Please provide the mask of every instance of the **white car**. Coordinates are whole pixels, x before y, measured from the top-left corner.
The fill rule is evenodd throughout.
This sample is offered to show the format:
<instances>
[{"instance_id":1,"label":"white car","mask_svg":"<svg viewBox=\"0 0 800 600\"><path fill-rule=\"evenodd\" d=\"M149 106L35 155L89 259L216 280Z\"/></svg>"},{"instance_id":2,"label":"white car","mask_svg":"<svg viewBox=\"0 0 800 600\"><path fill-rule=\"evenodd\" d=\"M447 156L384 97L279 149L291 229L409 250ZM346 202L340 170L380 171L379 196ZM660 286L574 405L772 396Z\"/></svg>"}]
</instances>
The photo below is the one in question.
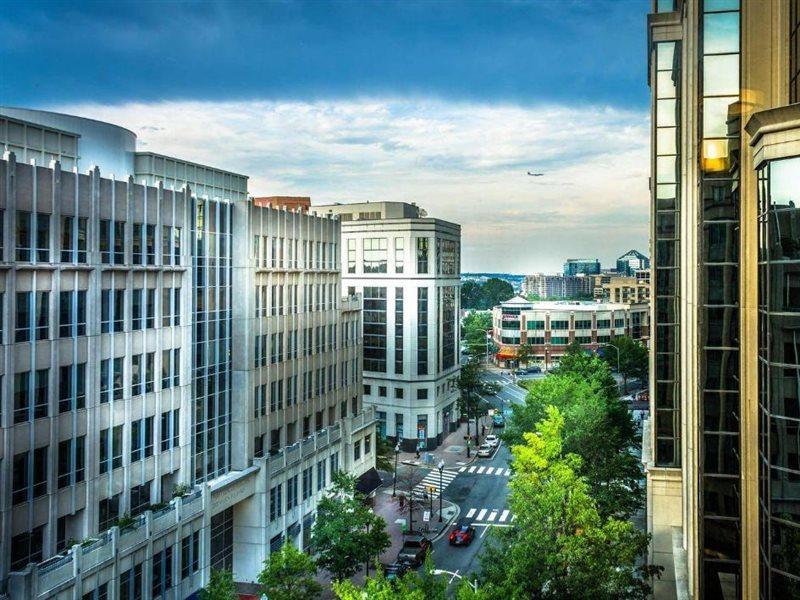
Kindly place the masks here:
<instances>
[{"instance_id":1,"label":"white car","mask_svg":"<svg viewBox=\"0 0 800 600\"><path fill-rule=\"evenodd\" d=\"M478 448L477 453L477 457L491 457L493 453L494 448L490 445L485 443Z\"/></svg>"},{"instance_id":2,"label":"white car","mask_svg":"<svg viewBox=\"0 0 800 600\"><path fill-rule=\"evenodd\" d=\"M489 434L491 435L487 435L484 439L484 442L492 447L497 447L499 444L499 438L495 435Z\"/></svg>"}]
</instances>

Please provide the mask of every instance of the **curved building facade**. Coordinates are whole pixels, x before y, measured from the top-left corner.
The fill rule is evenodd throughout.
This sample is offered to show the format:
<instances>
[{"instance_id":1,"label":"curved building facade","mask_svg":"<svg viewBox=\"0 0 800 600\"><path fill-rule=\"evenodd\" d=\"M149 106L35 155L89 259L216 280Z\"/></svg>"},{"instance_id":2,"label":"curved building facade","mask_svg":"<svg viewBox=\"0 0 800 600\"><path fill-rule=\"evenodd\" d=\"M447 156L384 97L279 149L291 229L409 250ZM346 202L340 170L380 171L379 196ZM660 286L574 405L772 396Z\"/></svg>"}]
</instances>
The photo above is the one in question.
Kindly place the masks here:
<instances>
[{"instance_id":1,"label":"curved building facade","mask_svg":"<svg viewBox=\"0 0 800 600\"><path fill-rule=\"evenodd\" d=\"M81 171L85 171L97 165L106 176L113 175L115 179L124 179L135 174L136 134L129 130L116 125L92 119L48 111L9 107L0 107L0 119L6 116L8 130L7 139L3 140L7 150L15 152L19 158L28 156L30 150L35 148L42 139L44 148L48 150L46 139L55 139L54 134L63 133L77 137L77 149L74 165ZM60 155L50 157L56 160L61 160L60 153L61 148L51 147L48 153ZM13 138L14 132L23 132L23 137ZM35 130L31 124L41 126L41 133ZM47 166L49 162L36 162L41 166Z\"/></svg>"}]
</instances>

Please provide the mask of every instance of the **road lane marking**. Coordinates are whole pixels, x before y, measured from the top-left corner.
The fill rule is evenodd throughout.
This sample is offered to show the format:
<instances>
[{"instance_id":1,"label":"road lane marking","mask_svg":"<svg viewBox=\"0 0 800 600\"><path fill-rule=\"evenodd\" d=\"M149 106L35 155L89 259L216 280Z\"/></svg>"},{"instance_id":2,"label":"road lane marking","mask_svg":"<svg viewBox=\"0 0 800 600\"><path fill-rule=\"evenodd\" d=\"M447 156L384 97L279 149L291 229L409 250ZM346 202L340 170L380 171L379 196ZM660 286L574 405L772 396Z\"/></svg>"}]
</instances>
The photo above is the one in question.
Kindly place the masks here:
<instances>
[{"instance_id":1,"label":"road lane marking","mask_svg":"<svg viewBox=\"0 0 800 600\"><path fill-rule=\"evenodd\" d=\"M461 467L459 470L460 473L466 471L467 467Z\"/></svg>"},{"instance_id":2,"label":"road lane marking","mask_svg":"<svg viewBox=\"0 0 800 600\"><path fill-rule=\"evenodd\" d=\"M493 473L494 469L494 467L488 467L485 474L490 475Z\"/></svg>"},{"instance_id":3,"label":"road lane marking","mask_svg":"<svg viewBox=\"0 0 800 600\"><path fill-rule=\"evenodd\" d=\"M492 522L497 518L497 514L498 514L496 510L493 510L489 515L487 519L487 521Z\"/></svg>"},{"instance_id":4,"label":"road lane marking","mask_svg":"<svg viewBox=\"0 0 800 600\"><path fill-rule=\"evenodd\" d=\"M479 473L477 474L481 474L485 471L486 467L483 467L483 466L479 468L477 472Z\"/></svg>"},{"instance_id":5,"label":"road lane marking","mask_svg":"<svg viewBox=\"0 0 800 600\"><path fill-rule=\"evenodd\" d=\"M506 509L505 511L504 509L499 518L499 522L505 522L508 517L510 511Z\"/></svg>"},{"instance_id":6,"label":"road lane marking","mask_svg":"<svg viewBox=\"0 0 800 600\"><path fill-rule=\"evenodd\" d=\"M471 467L470 467L468 472L471 473L475 472L475 471L477 467L473 466Z\"/></svg>"},{"instance_id":7,"label":"road lane marking","mask_svg":"<svg viewBox=\"0 0 800 600\"><path fill-rule=\"evenodd\" d=\"M466 516L468 518L472 518L476 512L476 510L477 509L473 508L469 510Z\"/></svg>"},{"instance_id":8,"label":"road lane marking","mask_svg":"<svg viewBox=\"0 0 800 600\"><path fill-rule=\"evenodd\" d=\"M482 521L484 517L487 512L487 509L481 509L476 518L476 520L481 521Z\"/></svg>"}]
</instances>

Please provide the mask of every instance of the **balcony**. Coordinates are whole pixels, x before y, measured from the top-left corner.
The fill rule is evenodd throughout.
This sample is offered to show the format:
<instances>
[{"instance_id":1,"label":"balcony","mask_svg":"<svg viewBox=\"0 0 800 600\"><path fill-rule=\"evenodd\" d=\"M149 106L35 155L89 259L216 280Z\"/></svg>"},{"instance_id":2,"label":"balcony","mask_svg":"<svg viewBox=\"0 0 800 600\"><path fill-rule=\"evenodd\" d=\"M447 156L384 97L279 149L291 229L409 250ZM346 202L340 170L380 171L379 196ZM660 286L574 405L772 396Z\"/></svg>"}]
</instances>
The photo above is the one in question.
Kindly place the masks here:
<instances>
[{"instance_id":1,"label":"balcony","mask_svg":"<svg viewBox=\"0 0 800 600\"><path fill-rule=\"evenodd\" d=\"M342 311L357 311L361 310L362 304L362 299L360 294L357 294L348 296L342 298L340 303L340 307Z\"/></svg>"},{"instance_id":2,"label":"balcony","mask_svg":"<svg viewBox=\"0 0 800 600\"><path fill-rule=\"evenodd\" d=\"M198 488L186 496L175 498L166 505L154 511L149 510L135 518L131 523L122 527L115 526L96 537L74 545L67 551L37 564L31 563L22 571L9 573L8 590L11 598L43 599L59 595L70 588L78 576L84 579L94 571L111 565L116 558L146 544L148 540L160 538L182 522L188 522L202 512L205 504L203 490Z\"/></svg>"}]
</instances>

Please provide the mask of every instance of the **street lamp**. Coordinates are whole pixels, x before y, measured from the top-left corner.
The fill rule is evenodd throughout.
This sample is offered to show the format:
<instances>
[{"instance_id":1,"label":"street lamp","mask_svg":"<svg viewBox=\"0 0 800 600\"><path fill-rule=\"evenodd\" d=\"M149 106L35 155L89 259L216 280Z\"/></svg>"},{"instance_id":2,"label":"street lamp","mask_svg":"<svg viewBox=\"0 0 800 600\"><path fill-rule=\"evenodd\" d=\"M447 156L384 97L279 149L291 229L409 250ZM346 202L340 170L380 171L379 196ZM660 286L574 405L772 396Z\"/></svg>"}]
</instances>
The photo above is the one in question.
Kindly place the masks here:
<instances>
[{"instance_id":1,"label":"street lamp","mask_svg":"<svg viewBox=\"0 0 800 600\"><path fill-rule=\"evenodd\" d=\"M444 460L439 460L438 467L440 475L439 498L439 517L438 519L439 523L443 523L442 514L442 507L443 485L443 476Z\"/></svg>"},{"instance_id":2,"label":"street lamp","mask_svg":"<svg viewBox=\"0 0 800 600\"><path fill-rule=\"evenodd\" d=\"M396 497L397 470L398 457L400 452L400 442L398 441L394 449L395 455L394 475L393 482L393 490L392 497Z\"/></svg>"},{"instance_id":3,"label":"street lamp","mask_svg":"<svg viewBox=\"0 0 800 600\"><path fill-rule=\"evenodd\" d=\"M430 574L437 575L442 575L446 574L458 579L465 579L463 576L455 572L439 569L433 569ZM478 591L478 586L477 579L473 581L466 579L467 583L471 586L474 592L477 593Z\"/></svg>"}]
</instances>

